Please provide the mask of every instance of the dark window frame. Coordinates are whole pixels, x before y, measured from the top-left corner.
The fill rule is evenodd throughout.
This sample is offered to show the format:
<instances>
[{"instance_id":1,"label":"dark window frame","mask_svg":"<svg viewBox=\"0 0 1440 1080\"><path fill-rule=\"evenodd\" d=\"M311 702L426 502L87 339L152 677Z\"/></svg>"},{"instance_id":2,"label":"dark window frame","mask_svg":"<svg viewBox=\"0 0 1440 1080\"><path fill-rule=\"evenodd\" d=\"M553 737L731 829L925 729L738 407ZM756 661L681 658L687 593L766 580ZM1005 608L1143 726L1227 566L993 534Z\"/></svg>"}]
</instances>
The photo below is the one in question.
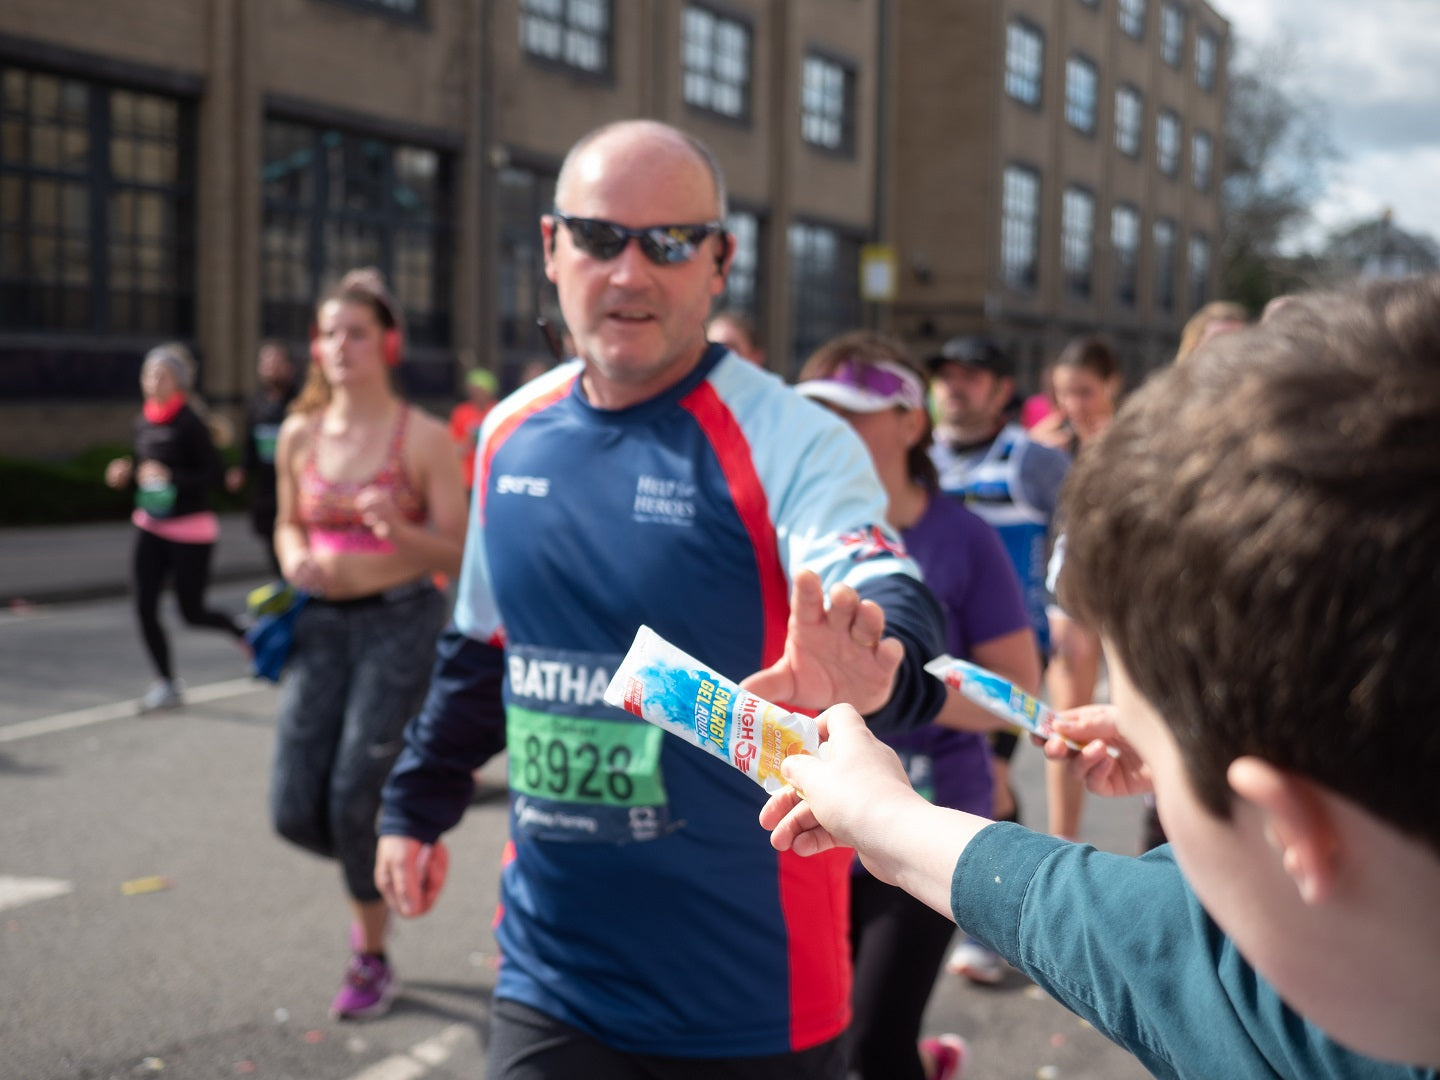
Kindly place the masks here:
<instances>
[{"instance_id":1,"label":"dark window frame","mask_svg":"<svg viewBox=\"0 0 1440 1080\"><path fill-rule=\"evenodd\" d=\"M790 359L791 369L781 373L793 379L808 355L824 341L862 324L863 307L859 287L859 267L860 247L865 237L854 229L835 223L807 217L796 217L787 226L786 244L791 285L790 292L792 320ZM802 274L800 262L805 252L796 253L797 232L811 233L812 237L822 234L834 240L834 263L828 274L811 279Z\"/></svg>"},{"instance_id":2,"label":"dark window frame","mask_svg":"<svg viewBox=\"0 0 1440 1080\"><path fill-rule=\"evenodd\" d=\"M315 299L354 263L372 262L384 273L405 313L410 390L449 393L453 388L453 339L458 163L452 147L438 146L353 122L347 124L268 108L261 133L266 161L261 179L260 288L262 335L302 341L309 332ZM428 282L425 308L406 301L411 273ZM356 237L373 246L373 258L343 258L337 244L352 246ZM408 165L418 182L431 179L431 205L405 178ZM300 277L296 289L271 290L275 279ZM292 148L282 159L270 160L272 139L277 147L288 140ZM406 269L406 254L425 252L424 267ZM297 190L293 193L276 186L287 183Z\"/></svg>"},{"instance_id":3,"label":"dark window frame","mask_svg":"<svg viewBox=\"0 0 1440 1080\"><path fill-rule=\"evenodd\" d=\"M1061 198L1061 268L1065 294L1068 299L1088 302L1093 298L1096 243L1095 239L1096 197L1092 189L1082 184L1070 183L1063 188ZM1072 221L1071 207L1086 206L1088 221L1078 230Z\"/></svg>"},{"instance_id":4,"label":"dark window frame","mask_svg":"<svg viewBox=\"0 0 1440 1080\"><path fill-rule=\"evenodd\" d=\"M1113 269L1114 287L1114 297L1117 304L1128 309L1135 309L1138 299L1139 263L1142 224L1141 213L1135 204L1128 202L1118 202L1112 207L1111 222L1111 248L1114 255ZM1128 217L1133 225L1133 242L1129 247L1122 246L1119 226L1123 217Z\"/></svg>"},{"instance_id":5,"label":"dark window frame","mask_svg":"<svg viewBox=\"0 0 1440 1080\"><path fill-rule=\"evenodd\" d=\"M1191 181L1197 191L1208 194L1213 186L1214 160L1214 139L1208 131L1196 128L1191 131ZM1205 149L1204 154L1199 153L1199 149L1203 143Z\"/></svg>"},{"instance_id":6,"label":"dark window frame","mask_svg":"<svg viewBox=\"0 0 1440 1080\"><path fill-rule=\"evenodd\" d=\"M1220 53L1220 37L1211 28L1201 28L1196 34L1194 47L1195 79L1197 86L1207 92L1213 92L1216 85ZM1202 58L1208 46L1208 58Z\"/></svg>"},{"instance_id":7,"label":"dark window frame","mask_svg":"<svg viewBox=\"0 0 1440 1080\"><path fill-rule=\"evenodd\" d=\"M1172 179L1178 177L1183 146L1183 126L1179 113L1173 108L1165 107L1157 112L1155 128L1156 134L1156 166L1162 175ZM1173 127L1174 135L1173 147L1167 156L1167 141L1163 133L1167 127Z\"/></svg>"},{"instance_id":8,"label":"dark window frame","mask_svg":"<svg viewBox=\"0 0 1440 1080\"><path fill-rule=\"evenodd\" d=\"M1005 286L1017 292L1034 293L1039 287L1039 256L1042 207L1042 179L1040 170L1024 162L1012 161L1003 168L1001 188L1002 196L1000 230L1000 264L1001 278ZM1024 219L1019 218L1009 202L1009 179L1012 174L1032 182L1031 195ZM1013 230L1024 227L1029 233L1029 244L1020 243L1021 238ZM1016 252L1028 248L1024 261L1011 258Z\"/></svg>"},{"instance_id":9,"label":"dark window frame","mask_svg":"<svg viewBox=\"0 0 1440 1080\"><path fill-rule=\"evenodd\" d=\"M1172 0L1164 0L1161 6L1160 27L1160 47L1162 62L1177 70L1183 67L1187 17L1184 9ZM1178 37L1171 33L1172 27L1178 27Z\"/></svg>"},{"instance_id":10,"label":"dark window frame","mask_svg":"<svg viewBox=\"0 0 1440 1080\"><path fill-rule=\"evenodd\" d=\"M1006 96L1020 104L1036 110L1043 108L1044 98L1046 35L1043 29L1027 19L1017 16L1007 21L1005 28L1005 38L1003 82ZM1018 59L1018 53L1012 47L1012 30L1022 33L1038 44L1038 56L1035 61L1033 71L1021 71L1012 65L1012 57ZM1033 83L1033 99L1016 92L1017 85L1027 86Z\"/></svg>"},{"instance_id":11,"label":"dark window frame","mask_svg":"<svg viewBox=\"0 0 1440 1080\"><path fill-rule=\"evenodd\" d=\"M753 116L754 50L755 37L753 20L741 14L704 2L687 2L682 10L681 57L680 61L681 97L687 107L704 115L747 126L751 124ZM716 77L713 61L706 71L695 71L690 67L689 58L688 19L692 10L703 13L712 19L714 29L729 25L744 32L746 74L738 88L740 96L740 108L734 113L689 98L689 81L692 76L701 77L714 84L730 87L734 84Z\"/></svg>"},{"instance_id":12,"label":"dark window frame","mask_svg":"<svg viewBox=\"0 0 1440 1080\"><path fill-rule=\"evenodd\" d=\"M517 378L526 360L539 356L554 360L536 321L541 316L558 328L564 327L556 290L544 275L544 253L539 218L554 208L554 190L560 162L519 155L497 173L495 184L497 213L497 259L494 284L498 347L506 376Z\"/></svg>"},{"instance_id":13,"label":"dark window frame","mask_svg":"<svg viewBox=\"0 0 1440 1080\"><path fill-rule=\"evenodd\" d=\"M117 82L84 73L74 65L46 66L11 59L0 50L0 85L6 87L0 107L8 145L24 145L25 157L12 159L0 147L0 180L15 216L0 209L0 327L8 333L42 335L55 342L194 340L197 310L194 286L197 259L198 101L166 84ZM170 158L171 178L127 174L118 154L122 146L132 147L134 168L141 168L141 147L158 147L143 158L152 168ZM33 158L41 133L59 156L68 143L75 159L36 162ZM57 113L43 116L34 95L41 86L53 89ZM122 129L118 112L123 101L150 114ZM81 396L108 395L118 389L102 378L93 391L79 387ZM36 199L54 197L52 221L36 208ZM49 267L36 267L37 251L51 247ZM132 229L121 231L123 207L131 208ZM143 279L159 273L162 283L146 288ZM129 251L128 265L117 263L117 252ZM141 125L173 120L164 130ZM12 105L17 90L25 95L19 109ZM60 111L69 95L69 122ZM141 216L161 227L145 229ZM19 394L38 388L14 386Z\"/></svg>"},{"instance_id":14,"label":"dark window frame","mask_svg":"<svg viewBox=\"0 0 1440 1080\"><path fill-rule=\"evenodd\" d=\"M731 200L725 224L737 249L727 277L725 290L717 302L717 306L739 311L748 317L757 325L763 325L765 313L765 248L768 220L760 207ZM745 252L736 226L738 217L748 218L754 225L754 252ZM749 285L743 291L736 293L731 287L738 282L745 281L748 276Z\"/></svg>"},{"instance_id":15,"label":"dark window frame","mask_svg":"<svg viewBox=\"0 0 1440 1080\"><path fill-rule=\"evenodd\" d=\"M1117 22L1123 34L1137 41L1144 41L1146 32L1148 17L1148 0L1117 0Z\"/></svg>"},{"instance_id":16,"label":"dark window frame","mask_svg":"<svg viewBox=\"0 0 1440 1080\"><path fill-rule=\"evenodd\" d=\"M1065 108L1066 120L1071 129L1085 135L1093 137L1098 129L1099 75L1098 65L1086 54L1073 51L1066 61L1065 92ZM1074 106L1077 100L1071 95L1074 84L1071 75L1072 70L1088 69L1090 79L1088 109L1088 124L1083 125L1076 122Z\"/></svg>"},{"instance_id":17,"label":"dark window frame","mask_svg":"<svg viewBox=\"0 0 1440 1080\"><path fill-rule=\"evenodd\" d=\"M1154 278L1155 284L1154 307L1161 312L1172 313L1175 309L1177 276L1178 228L1174 217L1163 216L1156 219L1152 224L1151 235L1152 250L1155 263ZM1162 247L1159 236L1163 230L1169 241Z\"/></svg>"},{"instance_id":18,"label":"dark window frame","mask_svg":"<svg viewBox=\"0 0 1440 1080\"><path fill-rule=\"evenodd\" d=\"M415 10L411 12L398 10L391 0L322 0L322 2L349 10L358 14L388 19L404 25L420 28L429 28L428 7L430 0L412 0Z\"/></svg>"},{"instance_id":19,"label":"dark window frame","mask_svg":"<svg viewBox=\"0 0 1440 1080\"><path fill-rule=\"evenodd\" d=\"M1186 260L1187 276L1190 293L1190 306L1192 311L1196 311L1209 300L1209 280L1213 267L1213 250L1208 233L1197 230L1190 233L1186 250ZM1196 257L1198 251L1204 252L1203 269L1197 274Z\"/></svg>"},{"instance_id":20,"label":"dark window frame","mask_svg":"<svg viewBox=\"0 0 1440 1080\"><path fill-rule=\"evenodd\" d=\"M844 158L856 157L858 137L858 66L853 60L816 46L808 46L804 53L801 70L801 139L804 145L816 151ZM806 89L806 75L812 68L812 62L839 72L841 77L842 110L838 118L831 114L812 111ZM814 139L807 130L807 123L813 131L815 124L833 124L838 123L838 141L832 144Z\"/></svg>"},{"instance_id":21,"label":"dark window frame","mask_svg":"<svg viewBox=\"0 0 1440 1080\"><path fill-rule=\"evenodd\" d=\"M1115 97L1115 145L1117 150L1128 158L1139 159L1143 152L1144 115L1145 111L1143 90L1131 83L1125 82L1117 86ZM1136 106L1133 124L1122 124L1121 98L1127 95L1132 96ZM1133 146L1128 147L1122 143L1122 135L1127 132L1133 134Z\"/></svg>"},{"instance_id":22,"label":"dark window frame","mask_svg":"<svg viewBox=\"0 0 1440 1080\"><path fill-rule=\"evenodd\" d=\"M604 36L600 49L602 56L598 66L590 67L567 58L566 37L570 34L594 34L590 28L573 26L571 18L570 0L560 0L561 11L558 17L551 13L537 13L528 9L527 5L538 0L519 0L517 14L517 28L521 52L529 62L541 67L582 79L609 83L613 80L615 61L615 0L584 0L603 6L605 19ZM531 25L529 20L554 25L560 36L558 51L553 54L536 50L527 38L527 28Z\"/></svg>"}]
</instances>

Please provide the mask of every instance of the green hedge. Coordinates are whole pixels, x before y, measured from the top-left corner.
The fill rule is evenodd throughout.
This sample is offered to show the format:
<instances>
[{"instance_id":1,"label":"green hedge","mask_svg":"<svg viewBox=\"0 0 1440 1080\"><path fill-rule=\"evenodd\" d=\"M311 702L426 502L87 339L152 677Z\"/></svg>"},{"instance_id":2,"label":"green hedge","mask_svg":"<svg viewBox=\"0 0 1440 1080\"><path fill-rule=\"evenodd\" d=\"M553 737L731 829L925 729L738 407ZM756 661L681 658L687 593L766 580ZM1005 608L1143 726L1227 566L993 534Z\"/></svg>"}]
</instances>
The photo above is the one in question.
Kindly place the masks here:
<instances>
[{"instance_id":1,"label":"green hedge","mask_svg":"<svg viewBox=\"0 0 1440 1080\"><path fill-rule=\"evenodd\" d=\"M133 505L130 492L112 490L104 484L104 472L109 461L131 452L127 445L96 445L61 463L0 457L0 525L44 525L123 520L129 518ZM223 494L215 499L215 509L226 512L244 509L246 502L243 492L238 495ZM235 455L226 453L227 461Z\"/></svg>"}]
</instances>

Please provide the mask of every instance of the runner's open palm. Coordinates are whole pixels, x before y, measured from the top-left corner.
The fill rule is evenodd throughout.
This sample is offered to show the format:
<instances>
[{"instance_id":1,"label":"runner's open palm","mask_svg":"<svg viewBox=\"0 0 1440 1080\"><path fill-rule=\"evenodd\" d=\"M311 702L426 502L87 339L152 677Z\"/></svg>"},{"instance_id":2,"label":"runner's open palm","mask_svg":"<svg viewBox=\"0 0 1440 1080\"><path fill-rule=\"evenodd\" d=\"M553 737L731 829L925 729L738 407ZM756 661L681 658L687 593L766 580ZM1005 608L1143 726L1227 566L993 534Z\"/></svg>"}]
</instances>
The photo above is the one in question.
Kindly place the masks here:
<instances>
[{"instance_id":1,"label":"runner's open palm","mask_svg":"<svg viewBox=\"0 0 1440 1080\"><path fill-rule=\"evenodd\" d=\"M840 583L831 589L828 609L821 581L813 571L805 570L796 575L791 598L791 607L784 653L777 663L744 679L741 685L762 698L794 707L819 710L841 703L849 704L862 714L874 712L889 700L904 652L899 640L883 638L885 621L882 609L872 601L862 601L852 587Z\"/></svg>"}]
</instances>

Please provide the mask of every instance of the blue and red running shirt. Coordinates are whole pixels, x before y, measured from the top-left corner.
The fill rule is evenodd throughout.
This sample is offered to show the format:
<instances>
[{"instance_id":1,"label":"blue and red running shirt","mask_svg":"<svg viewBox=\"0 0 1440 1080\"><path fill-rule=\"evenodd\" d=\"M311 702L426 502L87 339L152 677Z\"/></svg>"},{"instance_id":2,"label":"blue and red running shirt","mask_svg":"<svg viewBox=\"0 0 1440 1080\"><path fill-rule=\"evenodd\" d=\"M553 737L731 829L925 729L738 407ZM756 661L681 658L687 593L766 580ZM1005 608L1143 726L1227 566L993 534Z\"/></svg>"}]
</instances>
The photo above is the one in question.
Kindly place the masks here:
<instances>
[{"instance_id":1,"label":"blue and red running shirt","mask_svg":"<svg viewBox=\"0 0 1440 1080\"><path fill-rule=\"evenodd\" d=\"M756 818L765 793L728 764L602 701L603 691L641 623L735 681L776 661L783 652L793 576L813 568L828 587L844 580L887 610L887 632L907 646L892 702L869 719L876 727L909 727L934 718L944 690L919 667L944 649L939 610L893 531L883 524L886 500L864 447L846 424L760 369L713 345L690 376L655 399L616 412L591 407L580 388L578 360L528 384L493 410L480 436L476 490L453 626L441 642L431 692L386 787L381 830L431 841L461 818L469 798L469 771L502 746L508 748L513 856L503 870L496 934L503 957L496 991L594 1035L620 1051L682 1057L746 1057L805 1049L840 1035L849 1022L848 850L805 859L775 852Z\"/></svg>"}]
</instances>

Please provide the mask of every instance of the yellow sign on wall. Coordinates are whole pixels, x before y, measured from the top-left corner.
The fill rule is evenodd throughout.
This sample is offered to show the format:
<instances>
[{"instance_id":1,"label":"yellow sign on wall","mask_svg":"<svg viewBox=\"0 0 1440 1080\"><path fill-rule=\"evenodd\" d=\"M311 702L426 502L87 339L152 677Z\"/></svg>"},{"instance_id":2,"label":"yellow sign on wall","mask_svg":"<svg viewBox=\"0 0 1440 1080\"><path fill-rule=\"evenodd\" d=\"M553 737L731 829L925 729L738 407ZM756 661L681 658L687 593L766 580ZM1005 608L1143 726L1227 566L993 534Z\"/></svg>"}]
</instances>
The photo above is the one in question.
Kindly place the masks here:
<instances>
[{"instance_id":1,"label":"yellow sign on wall","mask_svg":"<svg viewBox=\"0 0 1440 1080\"><path fill-rule=\"evenodd\" d=\"M869 302L889 302L895 299L897 284L896 250L892 244L876 243L862 245L860 252L860 292L863 300Z\"/></svg>"}]
</instances>

